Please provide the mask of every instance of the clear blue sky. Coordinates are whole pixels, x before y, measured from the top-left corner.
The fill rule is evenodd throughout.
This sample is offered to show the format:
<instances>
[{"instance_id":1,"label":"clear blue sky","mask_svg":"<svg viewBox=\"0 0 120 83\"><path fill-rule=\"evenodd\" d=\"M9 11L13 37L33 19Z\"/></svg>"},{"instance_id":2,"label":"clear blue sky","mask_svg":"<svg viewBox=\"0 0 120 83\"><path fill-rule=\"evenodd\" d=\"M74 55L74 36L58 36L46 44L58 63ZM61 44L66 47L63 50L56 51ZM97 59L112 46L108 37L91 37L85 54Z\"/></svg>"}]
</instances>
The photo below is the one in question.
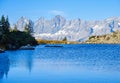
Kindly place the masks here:
<instances>
[{"instance_id":1,"label":"clear blue sky","mask_svg":"<svg viewBox=\"0 0 120 83\"><path fill-rule=\"evenodd\" d=\"M51 18L55 15L59 14L69 19L78 18L78 17L84 20L96 20L103 19L109 17L116 16L120 16L120 0L0 0L0 16L4 14L4 15L8 15L11 23L15 23L21 16L26 16L28 18L32 19L34 21L38 19L39 17L43 16L47 18Z\"/></svg>"}]
</instances>

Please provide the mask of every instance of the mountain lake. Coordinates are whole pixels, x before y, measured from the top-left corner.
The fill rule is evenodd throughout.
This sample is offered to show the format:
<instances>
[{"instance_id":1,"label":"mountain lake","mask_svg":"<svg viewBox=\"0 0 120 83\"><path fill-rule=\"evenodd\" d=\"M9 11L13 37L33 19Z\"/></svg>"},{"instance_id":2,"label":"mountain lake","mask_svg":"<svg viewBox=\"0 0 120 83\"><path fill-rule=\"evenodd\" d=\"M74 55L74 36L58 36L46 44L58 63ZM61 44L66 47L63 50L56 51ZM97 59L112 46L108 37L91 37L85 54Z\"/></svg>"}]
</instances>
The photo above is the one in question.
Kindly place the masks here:
<instances>
[{"instance_id":1,"label":"mountain lake","mask_svg":"<svg viewBox=\"0 0 120 83\"><path fill-rule=\"evenodd\" d=\"M67 45L61 44L60 47L44 47L47 45L39 45L35 47L35 50L23 50L7 51L4 53L0 53L0 83L120 83L120 45L118 44L85 44Z\"/></svg>"}]
</instances>

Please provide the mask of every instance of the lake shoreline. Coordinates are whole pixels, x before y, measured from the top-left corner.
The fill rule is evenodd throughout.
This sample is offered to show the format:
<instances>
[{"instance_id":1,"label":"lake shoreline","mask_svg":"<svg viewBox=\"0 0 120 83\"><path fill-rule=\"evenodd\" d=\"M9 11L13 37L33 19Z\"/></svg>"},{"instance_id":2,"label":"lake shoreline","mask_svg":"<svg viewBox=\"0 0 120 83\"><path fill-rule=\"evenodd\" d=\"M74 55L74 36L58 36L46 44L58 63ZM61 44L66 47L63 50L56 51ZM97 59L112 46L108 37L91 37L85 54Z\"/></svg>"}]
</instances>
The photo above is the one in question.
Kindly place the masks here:
<instances>
[{"instance_id":1,"label":"lake shoreline","mask_svg":"<svg viewBox=\"0 0 120 83\"><path fill-rule=\"evenodd\" d=\"M84 42L79 42L69 41L65 41L51 40L41 40L45 42L40 43L39 41L37 46L40 45L54 45L52 46L57 45L83 45L81 44L86 45L120 45L120 43L90 43L86 42L88 43ZM20 48L16 49L4 49L4 48L0 46L0 53L3 53L8 50L22 50ZM29 50L28 47L27 50ZM61 42L62 42L62 43L61 44ZM64 43L63 44L63 42L64 42ZM22 47L22 46L21 45L21 47ZM24 47L24 49L25 49L25 48Z\"/></svg>"},{"instance_id":2,"label":"lake shoreline","mask_svg":"<svg viewBox=\"0 0 120 83\"><path fill-rule=\"evenodd\" d=\"M68 41L56 40L45 40L39 39L41 40L37 39L36 39L39 45L40 44L120 44L120 43L102 43L90 42L82 42L72 41Z\"/></svg>"}]
</instances>

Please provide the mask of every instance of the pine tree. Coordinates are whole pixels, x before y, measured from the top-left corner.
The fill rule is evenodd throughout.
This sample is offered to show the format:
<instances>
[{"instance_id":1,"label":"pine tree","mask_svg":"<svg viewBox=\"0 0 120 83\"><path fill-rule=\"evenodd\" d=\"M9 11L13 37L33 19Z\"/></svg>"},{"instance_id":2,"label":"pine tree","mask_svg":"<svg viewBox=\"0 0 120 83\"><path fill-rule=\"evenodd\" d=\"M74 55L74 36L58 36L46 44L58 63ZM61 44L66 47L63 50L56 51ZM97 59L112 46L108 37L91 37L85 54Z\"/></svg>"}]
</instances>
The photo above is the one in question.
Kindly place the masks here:
<instances>
[{"instance_id":1,"label":"pine tree","mask_svg":"<svg viewBox=\"0 0 120 83\"><path fill-rule=\"evenodd\" d=\"M0 41L2 37L2 30L3 32L2 28L2 24L0 19Z\"/></svg>"},{"instance_id":2,"label":"pine tree","mask_svg":"<svg viewBox=\"0 0 120 83\"><path fill-rule=\"evenodd\" d=\"M1 20L2 25L4 25L5 21L5 19L4 15L2 15Z\"/></svg>"},{"instance_id":3,"label":"pine tree","mask_svg":"<svg viewBox=\"0 0 120 83\"><path fill-rule=\"evenodd\" d=\"M32 33L33 32L32 28L33 28L31 23L29 21L28 27L29 33Z\"/></svg>"},{"instance_id":4,"label":"pine tree","mask_svg":"<svg viewBox=\"0 0 120 83\"><path fill-rule=\"evenodd\" d=\"M24 28L24 32L29 33L28 24L26 24Z\"/></svg>"},{"instance_id":5,"label":"pine tree","mask_svg":"<svg viewBox=\"0 0 120 83\"><path fill-rule=\"evenodd\" d=\"M4 15L2 15L1 20L1 26L2 30L1 28L3 34L8 34L9 32L10 25L9 22L8 17L5 19Z\"/></svg>"},{"instance_id":6,"label":"pine tree","mask_svg":"<svg viewBox=\"0 0 120 83\"><path fill-rule=\"evenodd\" d=\"M18 31L16 24L15 23L13 31Z\"/></svg>"},{"instance_id":7,"label":"pine tree","mask_svg":"<svg viewBox=\"0 0 120 83\"><path fill-rule=\"evenodd\" d=\"M24 30L24 32L30 33L31 34L33 30L32 29L32 25L29 21L29 24L26 24Z\"/></svg>"},{"instance_id":8,"label":"pine tree","mask_svg":"<svg viewBox=\"0 0 120 83\"><path fill-rule=\"evenodd\" d=\"M67 37L64 37L62 41L67 41Z\"/></svg>"},{"instance_id":9,"label":"pine tree","mask_svg":"<svg viewBox=\"0 0 120 83\"><path fill-rule=\"evenodd\" d=\"M5 23L5 17L2 15L0 22L0 30L2 34L6 31L4 31Z\"/></svg>"},{"instance_id":10,"label":"pine tree","mask_svg":"<svg viewBox=\"0 0 120 83\"><path fill-rule=\"evenodd\" d=\"M8 17L8 15L5 22L5 32L8 33L9 33L10 25Z\"/></svg>"},{"instance_id":11,"label":"pine tree","mask_svg":"<svg viewBox=\"0 0 120 83\"><path fill-rule=\"evenodd\" d=\"M1 45L3 42L5 45L8 39L9 31L10 26L9 21L7 16L6 20L3 14L0 21L0 34L1 32L0 41Z\"/></svg>"}]
</instances>

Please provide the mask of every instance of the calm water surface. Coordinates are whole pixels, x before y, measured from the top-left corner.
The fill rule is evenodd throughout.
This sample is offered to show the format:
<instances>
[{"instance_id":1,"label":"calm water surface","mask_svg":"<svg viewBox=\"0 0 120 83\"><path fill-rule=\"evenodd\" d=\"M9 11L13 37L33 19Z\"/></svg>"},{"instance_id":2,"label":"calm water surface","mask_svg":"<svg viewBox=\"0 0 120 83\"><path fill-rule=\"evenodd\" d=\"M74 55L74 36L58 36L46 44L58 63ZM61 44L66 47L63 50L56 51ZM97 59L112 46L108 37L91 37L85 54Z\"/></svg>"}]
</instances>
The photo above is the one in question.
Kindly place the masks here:
<instances>
[{"instance_id":1,"label":"calm water surface","mask_svg":"<svg viewBox=\"0 0 120 83\"><path fill-rule=\"evenodd\" d=\"M45 45L40 45L35 48L35 50L24 50L8 51L5 53L1 53L0 56L0 83L47 83L120 83L120 45L105 45L107 44L99 45L87 45L83 44L81 45L63 45L63 48L45 47Z\"/></svg>"}]
</instances>

